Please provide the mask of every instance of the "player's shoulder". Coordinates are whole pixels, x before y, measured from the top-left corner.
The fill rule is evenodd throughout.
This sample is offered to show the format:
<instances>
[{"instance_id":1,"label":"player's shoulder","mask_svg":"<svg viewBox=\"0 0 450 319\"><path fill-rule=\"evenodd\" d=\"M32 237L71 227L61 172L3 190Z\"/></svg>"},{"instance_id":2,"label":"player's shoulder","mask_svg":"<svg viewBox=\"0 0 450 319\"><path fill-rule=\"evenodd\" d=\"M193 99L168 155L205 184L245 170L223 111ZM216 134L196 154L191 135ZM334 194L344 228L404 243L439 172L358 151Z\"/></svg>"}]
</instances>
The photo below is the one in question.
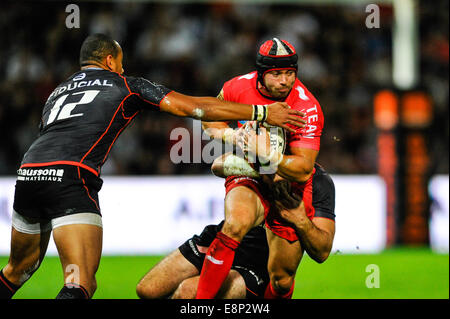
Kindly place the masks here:
<instances>
[{"instance_id":1,"label":"player's shoulder","mask_svg":"<svg viewBox=\"0 0 450 319\"><path fill-rule=\"evenodd\" d=\"M297 102L296 104L304 106L312 106L316 105L318 109L318 110L322 110L320 104L313 94L313 93L309 91L307 87L297 78L294 84L291 94L292 98Z\"/></svg>"},{"instance_id":2,"label":"player's shoulder","mask_svg":"<svg viewBox=\"0 0 450 319\"><path fill-rule=\"evenodd\" d=\"M317 184L315 185L320 184L324 187L330 188L334 189L334 184L333 180L324 167L317 163L314 164L315 171L313 177L314 183Z\"/></svg>"},{"instance_id":3,"label":"player's shoulder","mask_svg":"<svg viewBox=\"0 0 450 319\"><path fill-rule=\"evenodd\" d=\"M236 76L232 78L224 83L223 88L224 92L232 92L235 94L239 94L255 88L256 86L257 72L255 71L242 75Z\"/></svg>"},{"instance_id":4,"label":"player's shoulder","mask_svg":"<svg viewBox=\"0 0 450 319\"><path fill-rule=\"evenodd\" d=\"M118 73L103 69L97 68L92 68L88 69L83 69L71 75L65 82L73 82L78 83L80 87L84 87L97 86L108 88L109 87L125 87L127 84L124 76L123 76Z\"/></svg>"},{"instance_id":5,"label":"player's shoulder","mask_svg":"<svg viewBox=\"0 0 450 319\"><path fill-rule=\"evenodd\" d=\"M78 81L95 78L113 78L120 79L121 75L115 72L99 68L90 68L86 69L82 69L74 73L65 80L68 81Z\"/></svg>"},{"instance_id":6,"label":"player's shoulder","mask_svg":"<svg viewBox=\"0 0 450 319\"><path fill-rule=\"evenodd\" d=\"M47 103L53 99L58 97L62 94L65 94L89 90L107 90L112 93L111 89L115 90L114 92L122 92L127 90L125 89L126 84L119 74L106 70L98 68L86 69L80 70L72 74L57 86L48 97Z\"/></svg>"}]
</instances>

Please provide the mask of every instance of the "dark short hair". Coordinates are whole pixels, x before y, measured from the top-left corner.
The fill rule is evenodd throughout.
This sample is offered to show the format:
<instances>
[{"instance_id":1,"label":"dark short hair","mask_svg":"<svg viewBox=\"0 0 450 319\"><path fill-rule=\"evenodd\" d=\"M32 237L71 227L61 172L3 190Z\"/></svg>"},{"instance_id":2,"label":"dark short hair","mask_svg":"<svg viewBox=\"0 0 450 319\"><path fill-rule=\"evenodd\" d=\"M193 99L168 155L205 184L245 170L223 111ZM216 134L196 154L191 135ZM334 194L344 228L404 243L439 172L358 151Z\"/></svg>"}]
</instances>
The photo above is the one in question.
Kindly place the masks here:
<instances>
[{"instance_id":1,"label":"dark short hair","mask_svg":"<svg viewBox=\"0 0 450 319\"><path fill-rule=\"evenodd\" d=\"M84 40L80 50L80 55L79 62L81 67L89 63L88 61L102 62L103 59L109 55L112 55L115 59L119 53L119 48L115 41L110 37L104 34L97 33L89 36Z\"/></svg>"}]
</instances>

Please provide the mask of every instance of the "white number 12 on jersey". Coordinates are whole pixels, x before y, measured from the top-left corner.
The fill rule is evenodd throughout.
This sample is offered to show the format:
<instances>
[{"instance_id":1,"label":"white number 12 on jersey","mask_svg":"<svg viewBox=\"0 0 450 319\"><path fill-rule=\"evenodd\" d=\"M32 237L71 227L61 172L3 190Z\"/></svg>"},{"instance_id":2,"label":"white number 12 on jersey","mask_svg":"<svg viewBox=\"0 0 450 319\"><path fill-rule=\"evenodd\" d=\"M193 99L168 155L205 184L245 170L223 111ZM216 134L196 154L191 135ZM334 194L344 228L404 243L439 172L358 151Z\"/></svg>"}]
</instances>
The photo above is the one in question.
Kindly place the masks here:
<instances>
[{"instance_id":1,"label":"white number 12 on jersey","mask_svg":"<svg viewBox=\"0 0 450 319\"><path fill-rule=\"evenodd\" d=\"M56 101L50 112L46 125L48 125L56 120L60 120L69 118L74 117L82 116L84 114L82 113L70 114L76 106L80 104L86 104L91 103L100 91L98 90L88 90L83 92L72 93L72 95L76 95L83 94L79 102L72 103L68 103L64 105L62 105L66 99L70 94L63 95Z\"/></svg>"}]
</instances>

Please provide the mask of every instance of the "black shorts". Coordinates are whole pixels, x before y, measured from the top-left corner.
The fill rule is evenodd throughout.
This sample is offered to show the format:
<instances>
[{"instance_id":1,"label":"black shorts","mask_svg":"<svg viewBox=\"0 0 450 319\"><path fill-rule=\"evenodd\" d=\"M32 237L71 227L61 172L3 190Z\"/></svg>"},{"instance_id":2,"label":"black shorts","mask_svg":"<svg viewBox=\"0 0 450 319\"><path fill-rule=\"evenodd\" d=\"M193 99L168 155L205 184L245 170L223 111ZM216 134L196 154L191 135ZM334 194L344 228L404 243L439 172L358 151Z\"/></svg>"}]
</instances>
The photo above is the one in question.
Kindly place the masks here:
<instances>
[{"instance_id":1,"label":"black shorts","mask_svg":"<svg viewBox=\"0 0 450 319\"><path fill-rule=\"evenodd\" d=\"M98 198L98 193L103 183L101 179L85 169L70 165L52 165L54 166L31 167L22 168L18 170L18 177L16 182L13 208L16 212L23 216L28 217L50 219L72 214L89 212L101 215Z\"/></svg>"},{"instance_id":2,"label":"black shorts","mask_svg":"<svg viewBox=\"0 0 450 319\"><path fill-rule=\"evenodd\" d=\"M266 288L269 282L269 277L266 266L266 259L261 261L262 267L256 267L250 264L245 264L238 262L242 260L239 255L244 252L248 255L249 251L245 246L245 242L242 242L236 251L235 258L231 269L236 270L243 278L246 285L246 299L262 299ZM199 251L197 245L204 247L207 249L216 236L216 233L221 229L216 225L211 225L206 227L200 235L201 236L195 235L180 246L179 250L184 257L197 268L200 274L206 254ZM266 257L254 255L253 258L264 258Z\"/></svg>"}]
</instances>

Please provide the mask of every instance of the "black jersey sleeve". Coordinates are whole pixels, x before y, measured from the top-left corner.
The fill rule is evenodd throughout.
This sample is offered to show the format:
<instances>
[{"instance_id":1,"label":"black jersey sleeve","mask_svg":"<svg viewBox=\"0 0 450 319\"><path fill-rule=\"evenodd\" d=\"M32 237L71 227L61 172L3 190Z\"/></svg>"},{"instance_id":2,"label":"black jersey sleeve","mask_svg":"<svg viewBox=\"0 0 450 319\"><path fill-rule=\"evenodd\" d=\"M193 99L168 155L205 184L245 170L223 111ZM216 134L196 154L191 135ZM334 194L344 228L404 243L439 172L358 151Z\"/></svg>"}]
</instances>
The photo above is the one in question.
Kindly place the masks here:
<instances>
[{"instance_id":1,"label":"black jersey sleeve","mask_svg":"<svg viewBox=\"0 0 450 319\"><path fill-rule=\"evenodd\" d=\"M126 77L126 80L130 93L135 93L140 99L143 103L141 102L142 108L152 108L156 107L159 108L159 104L166 95L172 91L164 86L160 84L153 82L141 77Z\"/></svg>"},{"instance_id":2,"label":"black jersey sleeve","mask_svg":"<svg viewBox=\"0 0 450 319\"><path fill-rule=\"evenodd\" d=\"M313 199L312 204L315 210L314 217L323 217L335 220L335 188L334 183L331 177L321 168L313 177Z\"/></svg>"}]
</instances>

